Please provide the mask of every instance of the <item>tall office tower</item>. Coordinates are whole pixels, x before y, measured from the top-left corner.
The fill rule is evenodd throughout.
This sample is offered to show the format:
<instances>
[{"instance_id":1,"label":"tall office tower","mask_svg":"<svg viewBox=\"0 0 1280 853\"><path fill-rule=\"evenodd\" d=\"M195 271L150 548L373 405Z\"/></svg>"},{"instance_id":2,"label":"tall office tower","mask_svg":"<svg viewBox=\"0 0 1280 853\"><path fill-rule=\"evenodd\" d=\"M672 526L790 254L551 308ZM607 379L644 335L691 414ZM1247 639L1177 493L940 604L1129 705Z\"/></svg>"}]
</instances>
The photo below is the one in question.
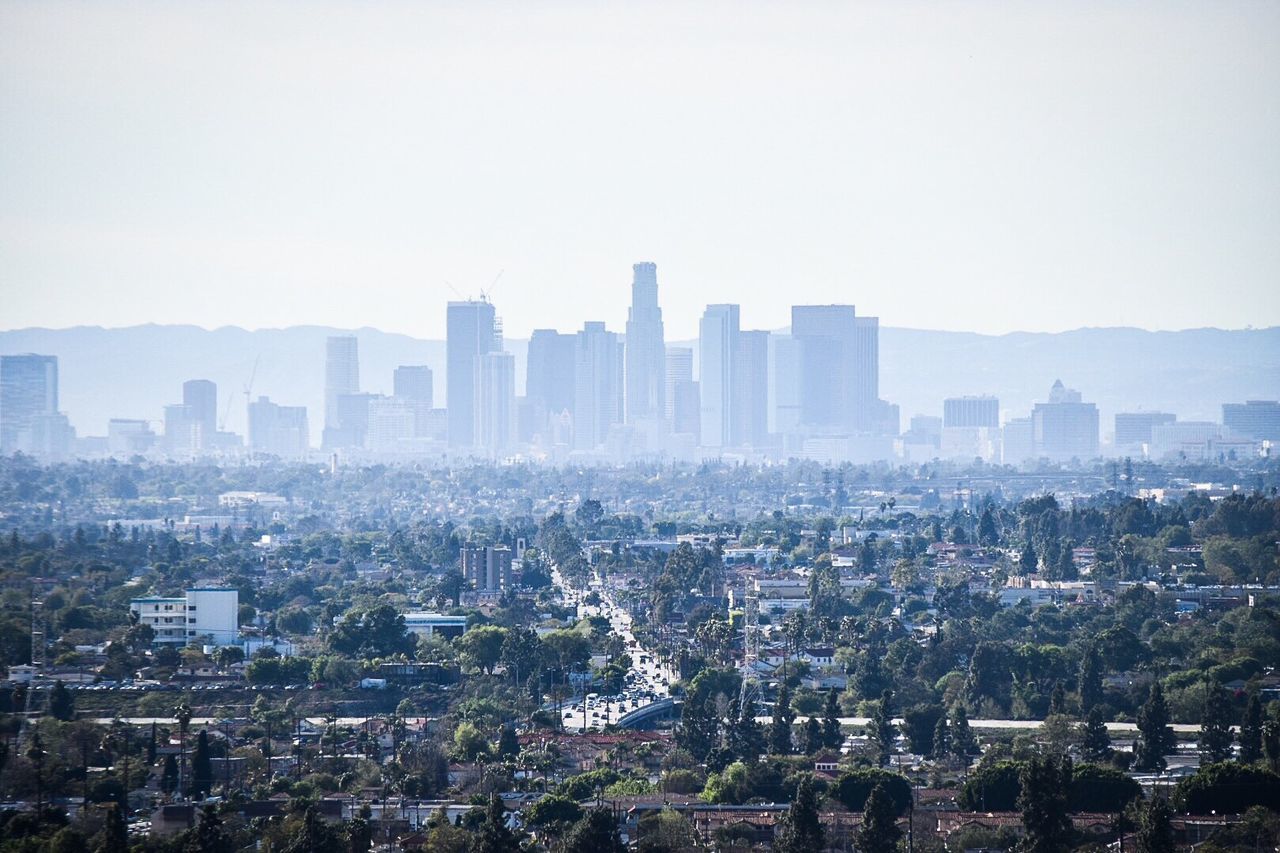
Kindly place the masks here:
<instances>
[{"instance_id":1,"label":"tall office tower","mask_svg":"<svg viewBox=\"0 0 1280 853\"><path fill-rule=\"evenodd\" d=\"M325 397L325 417L321 446L327 448L347 446L348 437L343 435L338 429L340 425L339 400L341 396L359 393L359 364L357 339L353 336L329 336L326 342Z\"/></svg>"},{"instance_id":2,"label":"tall office tower","mask_svg":"<svg viewBox=\"0 0 1280 853\"><path fill-rule=\"evenodd\" d=\"M1158 425L1174 423L1177 415L1171 413L1151 412L1138 412L1136 413L1116 413L1114 417L1114 443L1117 448L1138 448L1142 445L1152 443L1153 428Z\"/></svg>"},{"instance_id":3,"label":"tall office tower","mask_svg":"<svg viewBox=\"0 0 1280 853\"><path fill-rule=\"evenodd\" d=\"M739 332L733 369L733 390L731 396L731 403L733 411L731 436L734 446L762 447L768 440L768 365L769 335L767 331L754 330Z\"/></svg>"},{"instance_id":4,"label":"tall office tower","mask_svg":"<svg viewBox=\"0 0 1280 853\"><path fill-rule=\"evenodd\" d=\"M1051 389L1048 403L1036 403L1032 413L1035 450L1038 455L1054 461L1066 461L1076 458L1083 461L1093 459L1098 455L1099 433L1099 416L1095 404L1082 402L1080 391L1065 388L1061 381L1057 379Z\"/></svg>"},{"instance_id":5,"label":"tall office tower","mask_svg":"<svg viewBox=\"0 0 1280 853\"><path fill-rule=\"evenodd\" d=\"M382 444L401 427L406 411L412 413L414 426L410 437L428 438L433 406L433 374L429 366L398 366L393 373L393 396L398 406L383 405L370 407L370 437L374 435L374 420L378 421L377 442Z\"/></svg>"},{"instance_id":6,"label":"tall office tower","mask_svg":"<svg viewBox=\"0 0 1280 853\"><path fill-rule=\"evenodd\" d=\"M700 322L699 348L700 352L700 370L699 377L701 445L705 447L727 447L733 445L732 422L734 379L733 364L737 353L739 330L739 306L735 304L708 305Z\"/></svg>"},{"instance_id":7,"label":"tall office tower","mask_svg":"<svg viewBox=\"0 0 1280 853\"><path fill-rule=\"evenodd\" d=\"M999 427L999 400L993 396L965 396L944 399L943 428L974 428L981 427L995 429Z\"/></svg>"},{"instance_id":8,"label":"tall office tower","mask_svg":"<svg viewBox=\"0 0 1280 853\"><path fill-rule=\"evenodd\" d=\"M897 415L892 416L893 428L885 426L889 418L884 405L879 399L878 317L855 317L850 361L851 383L852 427L857 431L897 434Z\"/></svg>"},{"instance_id":9,"label":"tall office tower","mask_svg":"<svg viewBox=\"0 0 1280 853\"><path fill-rule=\"evenodd\" d=\"M693 349L685 347L666 347L665 415L673 433L699 436L699 399L697 383L693 379Z\"/></svg>"},{"instance_id":10,"label":"tall office tower","mask_svg":"<svg viewBox=\"0 0 1280 853\"><path fill-rule=\"evenodd\" d=\"M1251 400L1244 403L1223 403L1223 425L1236 434L1259 440L1267 440L1280 443L1280 401Z\"/></svg>"},{"instance_id":11,"label":"tall office tower","mask_svg":"<svg viewBox=\"0 0 1280 853\"><path fill-rule=\"evenodd\" d=\"M448 444L456 448L472 448L476 445L479 409L480 359L484 354L502 350L501 333L494 306L485 300L468 300L447 303L447 364L446 373L448 421Z\"/></svg>"},{"instance_id":12,"label":"tall office tower","mask_svg":"<svg viewBox=\"0 0 1280 853\"><path fill-rule=\"evenodd\" d=\"M536 329L531 336L527 351L526 398L540 409L542 418L573 411L575 388L574 375L577 339L575 334L564 334L552 329Z\"/></svg>"},{"instance_id":13,"label":"tall office tower","mask_svg":"<svg viewBox=\"0 0 1280 853\"><path fill-rule=\"evenodd\" d=\"M382 395L366 392L340 394L337 399L337 419L336 424L325 429L325 438L328 443L328 449L343 448L362 448L366 446L369 427L370 407L373 402L382 399Z\"/></svg>"},{"instance_id":14,"label":"tall office tower","mask_svg":"<svg viewBox=\"0 0 1280 853\"><path fill-rule=\"evenodd\" d=\"M41 418L52 418L58 415L58 369L56 356L32 354L0 356L0 454L8 455L18 451L33 453L37 434L42 431L39 422Z\"/></svg>"},{"instance_id":15,"label":"tall office tower","mask_svg":"<svg viewBox=\"0 0 1280 853\"><path fill-rule=\"evenodd\" d=\"M307 411L303 406L280 406L272 402L265 396L260 396L257 401L250 403L248 407L249 433L249 445L252 452L278 456L291 459L305 458L309 448L309 433Z\"/></svg>"},{"instance_id":16,"label":"tall office tower","mask_svg":"<svg viewBox=\"0 0 1280 853\"><path fill-rule=\"evenodd\" d=\"M622 422L623 406L623 359L622 346L616 333L608 332L603 322L588 321L577 335L575 351L575 401L573 413L574 438L573 447L580 450L593 450L603 443L613 425Z\"/></svg>"},{"instance_id":17,"label":"tall office tower","mask_svg":"<svg viewBox=\"0 0 1280 853\"><path fill-rule=\"evenodd\" d=\"M675 419L675 389L678 384L684 382L693 382L693 349L689 347L667 347L665 351L665 386L664 390L665 398L664 415L670 423Z\"/></svg>"},{"instance_id":18,"label":"tall office tower","mask_svg":"<svg viewBox=\"0 0 1280 853\"><path fill-rule=\"evenodd\" d=\"M800 428L822 432L837 433L850 431L854 423L854 398L855 378L854 351L857 326L854 307L850 305L792 306L792 336L799 346L800 369L798 374L800 405Z\"/></svg>"},{"instance_id":19,"label":"tall office tower","mask_svg":"<svg viewBox=\"0 0 1280 853\"><path fill-rule=\"evenodd\" d=\"M363 447L381 453L400 453L415 450L412 439L419 437L420 429L425 432L425 421L418 416L424 404L407 397L397 395L392 397L375 396L367 402L367 430ZM430 407L426 405L425 410L429 412Z\"/></svg>"},{"instance_id":20,"label":"tall office tower","mask_svg":"<svg viewBox=\"0 0 1280 853\"><path fill-rule=\"evenodd\" d=\"M656 265L648 262L633 264L632 302L626 326L625 363L625 395L626 421L631 424L640 419L665 416L665 377L664 328L657 295Z\"/></svg>"},{"instance_id":21,"label":"tall office tower","mask_svg":"<svg viewBox=\"0 0 1280 853\"><path fill-rule=\"evenodd\" d=\"M1013 418L1006 422L1002 429L1002 451L1001 455L1002 463L1006 465L1019 465L1037 456L1033 418L1029 417Z\"/></svg>"},{"instance_id":22,"label":"tall office tower","mask_svg":"<svg viewBox=\"0 0 1280 853\"><path fill-rule=\"evenodd\" d=\"M425 403L427 408L431 408L433 401L433 375L431 369L426 365L398 366L393 373L393 393L395 397L415 402Z\"/></svg>"},{"instance_id":23,"label":"tall office tower","mask_svg":"<svg viewBox=\"0 0 1280 853\"><path fill-rule=\"evenodd\" d=\"M491 352L481 355L480 366L478 444L490 458L500 457L514 446L516 409L515 394L515 360L512 354L505 352Z\"/></svg>"},{"instance_id":24,"label":"tall office tower","mask_svg":"<svg viewBox=\"0 0 1280 853\"><path fill-rule=\"evenodd\" d=\"M183 382L183 403L187 408L189 417L195 425L196 433L196 449L210 449L214 444L217 431L217 385L210 380L196 379Z\"/></svg>"},{"instance_id":25,"label":"tall office tower","mask_svg":"<svg viewBox=\"0 0 1280 853\"><path fill-rule=\"evenodd\" d=\"M194 452L199 446L199 427L192 414L190 407L185 404L173 404L164 406L164 447L169 453L186 454Z\"/></svg>"},{"instance_id":26,"label":"tall office tower","mask_svg":"<svg viewBox=\"0 0 1280 853\"><path fill-rule=\"evenodd\" d=\"M782 434L794 433L800 424L801 414L801 379L802 375L800 343L793 335L770 335L769 370L769 396L771 403L770 422L769 427L771 432Z\"/></svg>"}]
</instances>

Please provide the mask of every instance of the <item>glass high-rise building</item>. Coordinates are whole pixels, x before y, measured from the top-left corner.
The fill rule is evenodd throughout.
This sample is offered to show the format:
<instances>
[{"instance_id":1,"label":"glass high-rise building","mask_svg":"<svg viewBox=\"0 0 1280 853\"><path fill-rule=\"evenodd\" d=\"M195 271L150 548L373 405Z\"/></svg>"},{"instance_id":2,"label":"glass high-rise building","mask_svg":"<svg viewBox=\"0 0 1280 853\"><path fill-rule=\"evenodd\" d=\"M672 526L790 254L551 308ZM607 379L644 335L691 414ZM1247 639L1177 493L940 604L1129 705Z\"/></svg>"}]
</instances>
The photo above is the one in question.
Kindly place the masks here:
<instances>
[{"instance_id":1,"label":"glass high-rise building","mask_svg":"<svg viewBox=\"0 0 1280 853\"><path fill-rule=\"evenodd\" d=\"M16 452L34 452L37 435L43 431L42 419L58 416L58 365L56 355L25 354L0 356L0 453L7 455Z\"/></svg>"},{"instance_id":2,"label":"glass high-rise building","mask_svg":"<svg viewBox=\"0 0 1280 853\"><path fill-rule=\"evenodd\" d=\"M1235 433L1258 440L1280 441L1280 401L1249 400L1244 403L1223 403L1223 425Z\"/></svg>"},{"instance_id":3,"label":"glass high-rise building","mask_svg":"<svg viewBox=\"0 0 1280 853\"><path fill-rule=\"evenodd\" d=\"M573 413L573 446L580 450L594 450L603 443L614 425L623 421L623 348L616 333L607 331L604 322L588 321L577 335L575 351L575 403Z\"/></svg>"},{"instance_id":4,"label":"glass high-rise building","mask_svg":"<svg viewBox=\"0 0 1280 853\"><path fill-rule=\"evenodd\" d=\"M213 447L216 441L217 423L217 386L212 380L196 379L183 382L183 404L187 410L187 415L194 427L195 449L203 450Z\"/></svg>"},{"instance_id":5,"label":"glass high-rise building","mask_svg":"<svg viewBox=\"0 0 1280 853\"><path fill-rule=\"evenodd\" d=\"M997 397L984 395L946 398L944 402L943 428L986 428L995 429L999 428L999 401Z\"/></svg>"},{"instance_id":6,"label":"glass high-rise building","mask_svg":"<svg viewBox=\"0 0 1280 853\"><path fill-rule=\"evenodd\" d=\"M398 366L393 373L393 396L415 402L425 403L429 409L433 402L433 375L431 369L424 365Z\"/></svg>"},{"instance_id":7,"label":"glass high-rise building","mask_svg":"<svg viewBox=\"0 0 1280 853\"><path fill-rule=\"evenodd\" d=\"M326 342L325 397L325 418L322 445L327 448L344 443L340 429L341 420L340 397L359 393L359 364L357 339L353 336L330 336Z\"/></svg>"},{"instance_id":8,"label":"glass high-rise building","mask_svg":"<svg viewBox=\"0 0 1280 853\"><path fill-rule=\"evenodd\" d=\"M733 363L736 359L740 326L738 305L733 304L708 305L700 322L699 347L700 368L699 377L701 445L705 447L727 447L733 444L732 428L734 379Z\"/></svg>"},{"instance_id":9,"label":"glass high-rise building","mask_svg":"<svg viewBox=\"0 0 1280 853\"><path fill-rule=\"evenodd\" d=\"M446 377L448 442L451 447L464 449L475 448L478 437L480 392L480 369L482 355L502 350L501 333L494 306L486 300L449 301L447 308L447 352Z\"/></svg>"},{"instance_id":10,"label":"glass high-rise building","mask_svg":"<svg viewBox=\"0 0 1280 853\"><path fill-rule=\"evenodd\" d=\"M625 362L625 397L626 421L630 423L643 418L664 416L665 410L665 360L663 319L657 296L656 264L644 262L633 265L632 302L626 327Z\"/></svg>"}]
</instances>

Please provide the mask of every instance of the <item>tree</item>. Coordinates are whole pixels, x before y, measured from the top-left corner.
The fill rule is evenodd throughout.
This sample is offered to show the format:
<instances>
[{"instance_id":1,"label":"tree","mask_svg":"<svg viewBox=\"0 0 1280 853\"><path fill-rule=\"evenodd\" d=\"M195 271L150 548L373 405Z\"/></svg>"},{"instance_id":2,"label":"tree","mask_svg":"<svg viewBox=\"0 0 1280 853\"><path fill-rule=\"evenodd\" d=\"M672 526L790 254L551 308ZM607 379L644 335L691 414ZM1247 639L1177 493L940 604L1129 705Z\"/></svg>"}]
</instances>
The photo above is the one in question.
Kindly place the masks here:
<instances>
[{"instance_id":1,"label":"tree","mask_svg":"<svg viewBox=\"0 0 1280 853\"><path fill-rule=\"evenodd\" d=\"M520 753L520 746L519 739L514 727L510 726L503 726L501 731L497 748L497 752L500 757L507 758L514 758Z\"/></svg>"},{"instance_id":2,"label":"tree","mask_svg":"<svg viewBox=\"0 0 1280 853\"><path fill-rule=\"evenodd\" d=\"M1262 707L1258 691L1253 689L1250 693L1240 728L1239 740L1240 744L1240 753L1239 760L1244 764L1251 764L1260 761L1263 756L1263 718Z\"/></svg>"},{"instance_id":3,"label":"tree","mask_svg":"<svg viewBox=\"0 0 1280 853\"><path fill-rule=\"evenodd\" d=\"M464 721L458 724L454 731L454 754L459 761L474 761L480 756L487 754L489 749L489 743L481 731L471 722Z\"/></svg>"},{"instance_id":4,"label":"tree","mask_svg":"<svg viewBox=\"0 0 1280 853\"><path fill-rule=\"evenodd\" d=\"M892 721L892 691L885 690L867 726L867 736L878 766L885 767L895 751L897 730Z\"/></svg>"},{"instance_id":5,"label":"tree","mask_svg":"<svg viewBox=\"0 0 1280 853\"><path fill-rule=\"evenodd\" d=\"M507 631L497 626L477 626L464 633L456 642L465 663L482 671L488 675L500 660Z\"/></svg>"},{"instance_id":6,"label":"tree","mask_svg":"<svg viewBox=\"0 0 1280 853\"><path fill-rule=\"evenodd\" d=\"M756 761L760 755L767 751L765 736L760 724L756 719L756 710L754 702L748 699L747 703L740 708L736 718L729 721L729 747L734 757L748 763Z\"/></svg>"},{"instance_id":7,"label":"tree","mask_svg":"<svg viewBox=\"0 0 1280 853\"><path fill-rule=\"evenodd\" d=\"M75 706L74 697L59 678L55 684L49 698L48 712L54 719L65 722L75 718Z\"/></svg>"},{"instance_id":8,"label":"tree","mask_svg":"<svg viewBox=\"0 0 1280 853\"><path fill-rule=\"evenodd\" d=\"M196 797L207 795L212 787L213 776L210 746L207 731L202 729L199 734L191 763L192 776L191 789L192 795Z\"/></svg>"},{"instance_id":9,"label":"tree","mask_svg":"<svg viewBox=\"0 0 1280 853\"><path fill-rule=\"evenodd\" d=\"M507 826L506 810L500 798L495 793L490 798L477 834L475 835L470 853L508 853L519 849L521 840L518 834Z\"/></svg>"},{"instance_id":10,"label":"tree","mask_svg":"<svg viewBox=\"0 0 1280 853\"><path fill-rule=\"evenodd\" d=\"M541 649L541 641L531 628L513 628L508 630L502 644L500 659L515 683L519 684L535 670Z\"/></svg>"},{"instance_id":11,"label":"tree","mask_svg":"<svg viewBox=\"0 0 1280 853\"><path fill-rule=\"evenodd\" d=\"M1280 769L1280 721L1274 720L1267 720L1263 726L1263 751L1270 766L1273 771Z\"/></svg>"},{"instance_id":12,"label":"tree","mask_svg":"<svg viewBox=\"0 0 1280 853\"><path fill-rule=\"evenodd\" d=\"M840 713L836 691L828 690L825 701L822 728L822 738L824 746L831 749L838 749L843 745L844 739L839 719Z\"/></svg>"},{"instance_id":13,"label":"tree","mask_svg":"<svg viewBox=\"0 0 1280 853\"><path fill-rule=\"evenodd\" d=\"M178 787L179 775L178 763L174 755L170 754L165 757L161 778L161 788L165 793L170 794L174 792Z\"/></svg>"},{"instance_id":14,"label":"tree","mask_svg":"<svg viewBox=\"0 0 1280 853\"><path fill-rule=\"evenodd\" d=\"M129 849L128 836L128 831L123 807L118 803L114 803L109 806L103 831L103 840L96 853L128 853Z\"/></svg>"},{"instance_id":15,"label":"tree","mask_svg":"<svg viewBox=\"0 0 1280 853\"><path fill-rule=\"evenodd\" d=\"M964 811L1008 811L1016 808L1021 794L1021 773L1024 763L1008 760L982 761L973 773L968 775L957 796L957 802Z\"/></svg>"},{"instance_id":16,"label":"tree","mask_svg":"<svg viewBox=\"0 0 1280 853\"><path fill-rule=\"evenodd\" d=\"M347 831L350 853L369 853L372 847L373 839L373 828L368 818L363 814L359 814L350 821L347 827ZM367 806L362 811L368 810Z\"/></svg>"},{"instance_id":17,"label":"tree","mask_svg":"<svg viewBox=\"0 0 1280 853\"><path fill-rule=\"evenodd\" d=\"M1110 736L1105 724L1102 711L1100 706L1095 705L1089 712L1085 720L1080 726L1081 742L1080 746L1081 756L1088 762L1101 762L1109 760L1113 752Z\"/></svg>"},{"instance_id":18,"label":"tree","mask_svg":"<svg viewBox=\"0 0 1280 853\"><path fill-rule=\"evenodd\" d=\"M978 753L978 748L976 740L968 721L967 710L964 704L959 704L953 709L952 716L951 735L952 751L955 756L967 764L970 757Z\"/></svg>"},{"instance_id":19,"label":"tree","mask_svg":"<svg viewBox=\"0 0 1280 853\"><path fill-rule=\"evenodd\" d=\"M330 648L346 656L360 658L389 657L396 654L413 655L418 638L406 629L404 617L390 604L380 604L366 610L354 610L348 613L329 635L328 641Z\"/></svg>"},{"instance_id":20,"label":"tree","mask_svg":"<svg viewBox=\"0 0 1280 853\"><path fill-rule=\"evenodd\" d=\"M934 736L937 730L937 722L946 716L946 710L941 704L927 703L913 706L903 712L902 734L906 737L909 751L927 757L933 754L934 747Z\"/></svg>"},{"instance_id":21,"label":"tree","mask_svg":"<svg viewBox=\"0 0 1280 853\"><path fill-rule=\"evenodd\" d=\"M199 821L196 827L188 833L188 839L183 853L232 853L234 847L215 806L211 804L201 808Z\"/></svg>"},{"instance_id":22,"label":"tree","mask_svg":"<svg viewBox=\"0 0 1280 853\"><path fill-rule=\"evenodd\" d=\"M1071 848L1073 828L1069 814L1069 790L1072 774L1070 758L1054 756L1033 756L1023 767L1019 779L1021 790L1018 803L1026 833L1019 849L1022 853L1064 853Z\"/></svg>"},{"instance_id":23,"label":"tree","mask_svg":"<svg viewBox=\"0 0 1280 853\"><path fill-rule=\"evenodd\" d=\"M636 848L639 853L682 853L686 851L699 849L697 836L689 822L678 812L668 807L640 819L637 829L639 840Z\"/></svg>"},{"instance_id":24,"label":"tree","mask_svg":"<svg viewBox=\"0 0 1280 853\"><path fill-rule=\"evenodd\" d=\"M1024 575L1034 573L1037 567L1037 556L1031 541L1029 540L1025 542L1018 561L1019 574Z\"/></svg>"},{"instance_id":25,"label":"tree","mask_svg":"<svg viewBox=\"0 0 1280 853\"><path fill-rule=\"evenodd\" d=\"M897 810L883 783L879 783L874 787L866 801L862 817L861 829L858 833L858 849L864 853L894 853L901 833L896 824Z\"/></svg>"},{"instance_id":26,"label":"tree","mask_svg":"<svg viewBox=\"0 0 1280 853\"><path fill-rule=\"evenodd\" d=\"M868 799L874 789L881 788L892 802L895 816L904 814L911 805L912 791L910 783L905 776L885 769L865 767L845 772L835 780L828 790L828 796L841 803L844 807L853 812L861 812L865 810Z\"/></svg>"},{"instance_id":27,"label":"tree","mask_svg":"<svg viewBox=\"0 0 1280 853\"><path fill-rule=\"evenodd\" d=\"M1080 764L1073 767L1069 795L1069 804L1071 812L1114 813L1123 813L1131 802L1142 799L1142 788L1129 775L1110 765Z\"/></svg>"},{"instance_id":28,"label":"tree","mask_svg":"<svg viewBox=\"0 0 1280 853\"><path fill-rule=\"evenodd\" d=\"M1254 806L1260 806L1273 810L1280 810L1280 775L1253 765L1241 765L1230 761L1200 767L1195 774L1181 780L1174 791L1172 804L1177 811L1195 814L1239 814Z\"/></svg>"},{"instance_id":29,"label":"tree","mask_svg":"<svg viewBox=\"0 0 1280 853\"><path fill-rule=\"evenodd\" d=\"M1206 686L1206 693L1203 707L1199 740L1201 764L1211 764L1227 760L1231 757L1233 737L1231 726L1231 715L1230 700L1225 690L1221 685L1215 683Z\"/></svg>"},{"instance_id":30,"label":"tree","mask_svg":"<svg viewBox=\"0 0 1280 853\"><path fill-rule=\"evenodd\" d=\"M932 748L929 757L935 761L941 761L950 756L952 750L951 731L945 715L940 717L935 725Z\"/></svg>"},{"instance_id":31,"label":"tree","mask_svg":"<svg viewBox=\"0 0 1280 853\"><path fill-rule=\"evenodd\" d=\"M566 853L625 853L626 847L622 843L617 822L611 810L607 808L597 808L591 810L573 825L566 835L562 850Z\"/></svg>"},{"instance_id":32,"label":"tree","mask_svg":"<svg viewBox=\"0 0 1280 853\"><path fill-rule=\"evenodd\" d=\"M980 517L978 527L978 543L983 546L987 547L996 545L999 540L999 536L994 517L991 507L987 506L983 511Z\"/></svg>"},{"instance_id":33,"label":"tree","mask_svg":"<svg viewBox=\"0 0 1280 853\"><path fill-rule=\"evenodd\" d=\"M790 693L784 681L779 687L769 731L769 750L771 754L786 755L793 753L792 736L792 725L795 718L790 706Z\"/></svg>"},{"instance_id":34,"label":"tree","mask_svg":"<svg viewBox=\"0 0 1280 853\"><path fill-rule=\"evenodd\" d=\"M1160 683L1157 679L1151 686L1148 698L1140 710L1137 721L1139 734L1135 744L1135 769L1141 771L1163 770L1165 766L1165 755L1171 753L1176 744L1176 737L1169 723L1170 716Z\"/></svg>"},{"instance_id":35,"label":"tree","mask_svg":"<svg viewBox=\"0 0 1280 853\"><path fill-rule=\"evenodd\" d=\"M812 756L823 748L823 737L821 725L816 717L809 716L802 728L802 750L805 755Z\"/></svg>"},{"instance_id":36,"label":"tree","mask_svg":"<svg viewBox=\"0 0 1280 853\"><path fill-rule=\"evenodd\" d=\"M549 794L533 804L528 811L526 817L528 825L538 827L550 827L558 825L570 825L581 819L584 813L579 803L570 797L559 794Z\"/></svg>"},{"instance_id":37,"label":"tree","mask_svg":"<svg viewBox=\"0 0 1280 853\"><path fill-rule=\"evenodd\" d=\"M1164 797L1154 795L1141 811L1136 841L1138 853L1174 853L1176 847L1171 820L1171 814L1168 802Z\"/></svg>"},{"instance_id":38,"label":"tree","mask_svg":"<svg viewBox=\"0 0 1280 853\"><path fill-rule=\"evenodd\" d=\"M811 853L825 849L825 832L819 818L818 805L811 774L805 774L801 778L788 812L779 819L772 848L779 853Z\"/></svg>"}]
</instances>

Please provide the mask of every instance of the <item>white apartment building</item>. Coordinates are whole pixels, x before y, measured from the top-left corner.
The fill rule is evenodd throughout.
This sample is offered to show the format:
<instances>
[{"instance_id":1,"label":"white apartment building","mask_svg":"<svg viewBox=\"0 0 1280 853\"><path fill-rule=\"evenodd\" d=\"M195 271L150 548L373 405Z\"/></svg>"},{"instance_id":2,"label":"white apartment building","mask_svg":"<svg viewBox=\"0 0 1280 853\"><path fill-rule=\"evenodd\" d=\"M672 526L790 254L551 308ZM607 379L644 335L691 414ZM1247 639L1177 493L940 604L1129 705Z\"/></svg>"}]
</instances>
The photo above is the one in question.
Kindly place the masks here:
<instances>
[{"instance_id":1,"label":"white apartment building","mask_svg":"<svg viewBox=\"0 0 1280 853\"><path fill-rule=\"evenodd\" d=\"M130 604L130 611L136 615L140 623L151 626L155 634L154 641L156 645L172 644L184 646L194 642L222 646L239 644L238 620L239 610L238 593L237 589L203 587L187 590L183 597L150 597L133 599Z\"/></svg>"}]
</instances>

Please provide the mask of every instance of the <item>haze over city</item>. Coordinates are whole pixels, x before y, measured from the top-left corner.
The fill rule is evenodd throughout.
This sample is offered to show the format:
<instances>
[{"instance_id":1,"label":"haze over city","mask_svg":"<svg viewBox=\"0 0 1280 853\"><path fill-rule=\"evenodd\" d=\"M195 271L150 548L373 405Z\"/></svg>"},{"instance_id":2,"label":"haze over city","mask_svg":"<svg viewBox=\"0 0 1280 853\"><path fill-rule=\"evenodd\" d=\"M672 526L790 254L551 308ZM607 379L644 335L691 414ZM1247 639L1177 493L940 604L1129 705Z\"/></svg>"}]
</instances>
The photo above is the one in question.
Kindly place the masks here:
<instances>
[{"instance_id":1,"label":"haze over city","mask_svg":"<svg viewBox=\"0 0 1280 853\"><path fill-rule=\"evenodd\" d=\"M194 3L0 0L0 853L1220 853L1280 849L1280 3L1242 0L733 2L342 0Z\"/></svg>"},{"instance_id":2,"label":"haze over city","mask_svg":"<svg viewBox=\"0 0 1280 853\"><path fill-rule=\"evenodd\" d=\"M1117 325L1159 330L1280 324L1280 109L1280 9L1269 3L999 4L798 3L556 4L290 4L80 4L0 4L0 236L5 328L167 323L264 328L314 324L444 338L443 301L493 290L511 337L594 318L618 327L625 319L628 263L647 258L662 264L669 337L692 339L705 304L739 302L746 328L784 328L791 304L855 303L897 327L1000 333Z\"/></svg>"}]
</instances>

